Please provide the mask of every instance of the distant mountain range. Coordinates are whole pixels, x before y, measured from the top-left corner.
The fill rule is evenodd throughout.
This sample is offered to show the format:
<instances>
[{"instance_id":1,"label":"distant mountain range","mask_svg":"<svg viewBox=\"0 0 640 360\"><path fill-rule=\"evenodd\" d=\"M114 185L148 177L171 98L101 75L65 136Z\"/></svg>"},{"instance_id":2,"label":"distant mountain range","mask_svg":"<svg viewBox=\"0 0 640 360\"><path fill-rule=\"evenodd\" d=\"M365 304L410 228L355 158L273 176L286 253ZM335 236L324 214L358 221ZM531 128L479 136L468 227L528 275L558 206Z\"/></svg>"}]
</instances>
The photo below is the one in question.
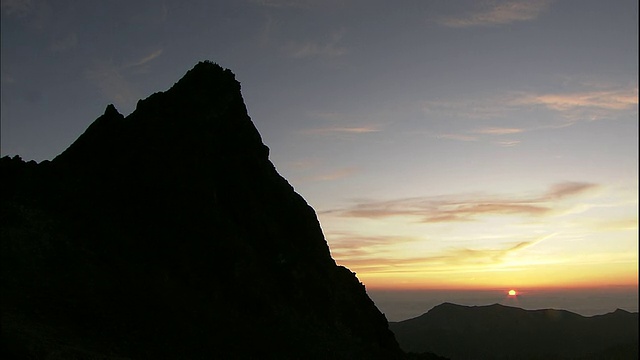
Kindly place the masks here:
<instances>
[{"instance_id":1,"label":"distant mountain range","mask_svg":"<svg viewBox=\"0 0 640 360\"><path fill-rule=\"evenodd\" d=\"M632 313L619 309L614 312L599 316L586 317L564 310L528 310L496 304L485 306L465 306L448 303L444 303L415 318L389 324L403 350L416 353L429 352L454 360L489 359L638 359L638 313Z\"/></svg>"}]
</instances>

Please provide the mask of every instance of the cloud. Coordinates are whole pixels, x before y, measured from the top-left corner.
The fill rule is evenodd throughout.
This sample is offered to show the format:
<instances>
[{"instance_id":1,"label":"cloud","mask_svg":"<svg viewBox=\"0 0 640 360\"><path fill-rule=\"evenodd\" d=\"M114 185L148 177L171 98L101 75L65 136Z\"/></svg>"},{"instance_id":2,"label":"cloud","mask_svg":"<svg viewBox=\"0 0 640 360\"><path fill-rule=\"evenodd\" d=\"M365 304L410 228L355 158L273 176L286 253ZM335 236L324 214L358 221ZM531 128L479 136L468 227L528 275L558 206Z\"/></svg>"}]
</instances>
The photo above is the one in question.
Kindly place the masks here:
<instances>
[{"instance_id":1,"label":"cloud","mask_svg":"<svg viewBox=\"0 0 640 360\"><path fill-rule=\"evenodd\" d=\"M522 142L518 140L501 140L503 141L499 141L493 142L496 144L503 147L513 147L518 145Z\"/></svg>"},{"instance_id":2,"label":"cloud","mask_svg":"<svg viewBox=\"0 0 640 360\"><path fill-rule=\"evenodd\" d=\"M638 103L638 88L624 88L618 87L605 90L589 91L583 91L563 93L525 93L511 101L511 106L542 106L550 110L556 111L573 120L596 120L613 117L616 114L625 111L633 110L637 111Z\"/></svg>"},{"instance_id":3,"label":"cloud","mask_svg":"<svg viewBox=\"0 0 640 360\"><path fill-rule=\"evenodd\" d=\"M413 216L421 218L421 222L430 223L462 221L471 221L480 216L500 214L534 216L547 214L551 209L542 205L523 202L494 199L460 200L434 201L427 199L415 198L417 199L405 199L383 202L362 203L341 212L341 216L350 217L370 218L374 219L395 216Z\"/></svg>"},{"instance_id":4,"label":"cloud","mask_svg":"<svg viewBox=\"0 0 640 360\"><path fill-rule=\"evenodd\" d=\"M348 258L352 259L359 258L364 258L373 256L378 257L382 254L387 252L400 245L416 241L416 239L411 237L391 236L382 235L374 236L367 236L348 233L340 233L333 232L325 234L330 244L331 251L333 256L340 259Z\"/></svg>"},{"instance_id":5,"label":"cloud","mask_svg":"<svg viewBox=\"0 0 640 360\"><path fill-rule=\"evenodd\" d=\"M510 254L534 245L552 236L553 235L548 235L533 241L524 241L513 244L508 244L504 247L500 248L486 249L477 249L465 248L451 249L445 252L441 255L429 257L425 259L419 259L423 262L429 261L437 263L443 263L449 265L453 265L472 264L477 265L498 264L503 262L504 258Z\"/></svg>"},{"instance_id":6,"label":"cloud","mask_svg":"<svg viewBox=\"0 0 640 360\"><path fill-rule=\"evenodd\" d=\"M379 252L377 248L376 237L372 245L375 251L367 251L368 243L368 237L361 240L354 239L355 244L362 245L362 249L354 248L347 248L348 251L342 252L341 244L331 245L332 253L338 262L347 266L359 272L374 273L441 273L466 271L470 268L476 268L491 265L503 264L508 256L540 243L556 235L552 233L527 240L516 242L507 242L500 245L482 249L466 247L444 249L435 254L422 256L401 257L393 256L393 252ZM398 238L389 237L379 239L383 246L389 241Z\"/></svg>"},{"instance_id":7,"label":"cloud","mask_svg":"<svg viewBox=\"0 0 640 360\"><path fill-rule=\"evenodd\" d=\"M160 56L163 52L163 49L158 49L145 56L144 57L126 65L122 68L126 68L137 67L143 65L155 59Z\"/></svg>"},{"instance_id":8,"label":"cloud","mask_svg":"<svg viewBox=\"0 0 640 360\"><path fill-rule=\"evenodd\" d=\"M34 2L31 0L2 0L0 3L0 8L2 13L11 16L13 15L18 16L24 16L33 10L34 6Z\"/></svg>"},{"instance_id":9,"label":"cloud","mask_svg":"<svg viewBox=\"0 0 640 360\"><path fill-rule=\"evenodd\" d=\"M343 167L345 168L340 168L328 173L308 177L301 179L304 181L331 181L341 179L352 175L358 172L358 169L354 167Z\"/></svg>"},{"instance_id":10,"label":"cloud","mask_svg":"<svg viewBox=\"0 0 640 360\"><path fill-rule=\"evenodd\" d=\"M422 110L426 116L430 116L434 114L439 115L447 115L451 117L470 119L486 120L505 117L508 113L509 107L505 106L505 95L495 97L475 99L470 98L460 99L437 100L433 101L425 101L421 103Z\"/></svg>"},{"instance_id":11,"label":"cloud","mask_svg":"<svg viewBox=\"0 0 640 360\"><path fill-rule=\"evenodd\" d=\"M440 134L436 135L437 138L442 139L447 139L461 141L477 141L478 139L477 137L469 135L459 134L448 133L446 134Z\"/></svg>"},{"instance_id":12,"label":"cloud","mask_svg":"<svg viewBox=\"0 0 640 360\"><path fill-rule=\"evenodd\" d=\"M305 8L310 6L313 0L250 0L255 4L267 7L276 8Z\"/></svg>"},{"instance_id":13,"label":"cloud","mask_svg":"<svg viewBox=\"0 0 640 360\"><path fill-rule=\"evenodd\" d=\"M322 135L339 133L356 134L363 134L375 132L379 132L380 130L374 126L361 126L357 127L332 127L309 129L301 131L305 134L314 135Z\"/></svg>"},{"instance_id":14,"label":"cloud","mask_svg":"<svg viewBox=\"0 0 640 360\"><path fill-rule=\"evenodd\" d=\"M525 129L519 128L508 128L492 127L488 127L490 128L486 128L475 130L474 132L479 134L494 135L505 135L512 134L521 133L525 131Z\"/></svg>"},{"instance_id":15,"label":"cloud","mask_svg":"<svg viewBox=\"0 0 640 360\"><path fill-rule=\"evenodd\" d=\"M522 128L489 127L476 130L469 132L474 135L459 133L454 133L438 134L435 136L439 139L447 139L461 141L478 141L482 139L479 135L497 136L510 135L526 132L526 130ZM521 140L501 140L499 141L493 141L494 144L504 147L512 147L520 144Z\"/></svg>"},{"instance_id":16,"label":"cloud","mask_svg":"<svg viewBox=\"0 0 640 360\"><path fill-rule=\"evenodd\" d=\"M483 26L493 26L509 24L515 22L536 20L549 6L550 0L511 0L505 1L492 2L490 6L461 16L441 18L438 22L442 25L453 28L463 28Z\"/></svg>"},{"instance_id":17,"label":"cloud","mask_svg":"<svg viewBox=\"0 0 640 360\"><path fill-rule=\"evenodd\" d=\"M304 42L291 42L285 47L285 51L288 55L288 56L296 59L300 59L313 57L332 58L341 56L347 53L347 48L340 45L344 32L340 31L333 34L330 40L325 42L308 41Z\"/></svg>"},{"instance_id":18,"label":"cloud","mask_svg":"<svg viewBox=\"0 0 640 360\"><path fill-rule=\"evenodd\" d=\"M397 216L406 216L417 218L420 223L458 222L473 221L480 217L487 216L504 215L534 217L543 216L561 212L560 200L584 195L600 187L596 184L575 182L567 182L553 185L545 192L537 196L527 197L488 195L454 195L446 197L433 197L398 199L386 201L362 201L348 208L324 211L320 214L331 214L343 217L350 217L376 219Z\"/></svg>"},{"instance_id":19,"label":"cloud","mask_svg":"<svg viewBox=\"0 0 640 360\"><path fill-rule=\"evenodd\" d=\"M599 187L598 185L590 183L574 182L566 182L552 185L548 191L540 198L547 201L552 200L562 199L567 197L574 196L588 192L593 190Z\"/></svg>"},{"instance_id":20,"label":"cloud","mask_svg":"<svg viewBox=\"0 0 640 360\"><path fill-rule=\"evenodd\" d=\"M454 99L422 102L421 107L426 117L438 116L454 120L503 121L510 119L530 115L531 111L537 108L541 108L551 112L545 124L526 127L510 126L490 126L453 133L430 133L435 138L463 141L480 141L488 137L523 134L527 132L565 128L582 121L593 121L619 118L624 115L637 114L638 108L638 88L626 86L590 82L586 84L582 84L576 89L572 91L551 93L519 92L509 92L494 96L476 99ZM492 143L505 147L520 145L520 139L513 139L497 141L490 139Z\"/></svg>"}]
</instances>

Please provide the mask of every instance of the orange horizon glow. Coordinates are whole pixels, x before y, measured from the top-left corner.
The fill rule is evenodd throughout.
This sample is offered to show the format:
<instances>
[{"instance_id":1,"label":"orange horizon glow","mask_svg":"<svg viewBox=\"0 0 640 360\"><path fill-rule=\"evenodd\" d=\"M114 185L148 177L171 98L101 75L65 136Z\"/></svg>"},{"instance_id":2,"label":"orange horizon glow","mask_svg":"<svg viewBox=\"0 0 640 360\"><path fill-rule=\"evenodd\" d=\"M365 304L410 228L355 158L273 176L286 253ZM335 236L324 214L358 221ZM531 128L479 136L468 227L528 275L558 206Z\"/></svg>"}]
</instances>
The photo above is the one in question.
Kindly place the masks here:
<instances>
[{"instance_id":1,"label":"orange horizon glow","mask_svg":"<svg viewBox=\"0 0 640 360\"><path fill-rule=\"evenodd\" d=\"M638 274L627 275L623 271L606 274L602 274L598 277L582 278L575 276L560 276L552 277L553 268L546 271L536 270L540 273L529 276L506 276L502 278L501 273L488 272L485 278L476 281L465 276L458 276L454 274L413 274L409 273L393 274L367 273L366 271L358 272L357 268L346 266L356 273L356 277L370 289L409 290L419 290L440 289L444 290L499 289L511 289L511 284L518 283L520 288L539 289L569 289L638 288Z\"/></svg>"},{"instance_id":2,"label":"orange horizon glow","mask_svg":"<svg viewBox=\"0 0 640 360\"><path fill-rule=\"evenodd\" d=\"M638 285L628 284L617 284L615 285L585 286L560 286L556 285L550 286L540 286L522 287L517 292L516 296L523 295L529 292L548 291L585 291L604 290L608 291L631 290L638 290ZM408 287L396 286L392 287L386 286L369 286L365 285L366 290L377 291L406 291L410 292L415 291L491 291L508 294L508 288L502 287L494 287L490 286L484 287L465 287L439 286L435 287L421 286Z\"/></svg>"},{"instance_id":3,"label":"orange horizon glow","mask_svg":"<svg viewBox=\"0 0 640 360\"><path fill-rule=\"evenodd\" d=\"M488 291L493 290L503 292L508 292L511 288L502 284L487 284L483 285L475 284L469 284L433 283L429 284L424 282L409 283L405 282L391 282L365 281L357 274L356 274L360 280L368 290L384 291L429 291L433 290L452 291ZM637 278L636 281L628 282L615 282L607 283L603 282L563 283L525 284L519 286L518 294L522 294L526 290L567 290L569 291L578 290L611 289L609 290L624 289L639 289Z\"/></svg>"}]
</instances>

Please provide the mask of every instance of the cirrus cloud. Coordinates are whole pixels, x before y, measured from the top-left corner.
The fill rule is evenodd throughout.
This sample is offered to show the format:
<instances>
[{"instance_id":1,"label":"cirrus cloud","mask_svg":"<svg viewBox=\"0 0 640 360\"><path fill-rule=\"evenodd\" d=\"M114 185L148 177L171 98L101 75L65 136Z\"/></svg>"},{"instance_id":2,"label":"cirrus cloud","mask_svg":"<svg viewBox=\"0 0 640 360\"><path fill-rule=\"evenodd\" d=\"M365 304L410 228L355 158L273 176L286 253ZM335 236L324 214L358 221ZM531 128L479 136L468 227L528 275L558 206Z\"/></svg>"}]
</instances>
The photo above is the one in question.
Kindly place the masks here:
<instances>
[{"instance_id":1,"label":"cirrus cloud","mask_svg":"<svg viewBox=\"0 0 640 360\"><path fill-rule=\"evenodd\" d=\"M320 214L331 214L343 217L367 218L374 219L396 216L406 216L413 217L424 223L459 222L473 221L482 216L504 215L519 216L543 216L556 213L562 213L560 201L569 198L584 195L600 187L598 184L578 182L566 182L553 185L545 192L536 196L520 197L516 196L484 195L471 196L467 195L456 195L441 197L421 197L379 201L361 201L350 207L325 211Z\"/></svg>"},{"instance_id":2,"label":"cirrus cloud","mask_svg":"<svg viewBox=\"0 0 640 360\"><path fill-rule=\"evenodd\" d=\"M441 18L438 22L442 25L453 28L465 28L483 26L492 26L509 24L514 22L529 21L533 20L539 17L543 12L547 10L551 1L549 0L532 0L528 1L524 0L508 1L504 1L494 2L489 5L477 10L463 15Z\"/></svg>"}]
</instances>

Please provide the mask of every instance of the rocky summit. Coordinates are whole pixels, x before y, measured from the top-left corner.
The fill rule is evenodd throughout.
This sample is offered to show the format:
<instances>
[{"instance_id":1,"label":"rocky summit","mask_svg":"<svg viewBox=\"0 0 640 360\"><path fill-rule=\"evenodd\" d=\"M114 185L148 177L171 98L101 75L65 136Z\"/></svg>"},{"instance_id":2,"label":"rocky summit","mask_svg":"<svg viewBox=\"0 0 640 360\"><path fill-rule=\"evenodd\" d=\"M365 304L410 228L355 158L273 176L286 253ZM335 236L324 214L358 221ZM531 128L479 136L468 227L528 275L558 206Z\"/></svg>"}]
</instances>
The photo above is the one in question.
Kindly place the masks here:
<instances>
[{"instance_id":1,"label":"rocky summit","mask_svg":"<svg viewBox=\"0 0 640 360\"><path fill-rule=\"evenodd\" d=\"M404 357L385 319L351 271L334 263L314 211L277 172L268 158L269 152L249 117L241 95L240 85L232 73L209 61L199 63L168 91L156 93L138 103L135 111L125 118L112 105L64 152L51 161L26 162L18 157L2 157L1 263L2 357L33 359L394 359Z\"/></svg>"}]
</instances>

